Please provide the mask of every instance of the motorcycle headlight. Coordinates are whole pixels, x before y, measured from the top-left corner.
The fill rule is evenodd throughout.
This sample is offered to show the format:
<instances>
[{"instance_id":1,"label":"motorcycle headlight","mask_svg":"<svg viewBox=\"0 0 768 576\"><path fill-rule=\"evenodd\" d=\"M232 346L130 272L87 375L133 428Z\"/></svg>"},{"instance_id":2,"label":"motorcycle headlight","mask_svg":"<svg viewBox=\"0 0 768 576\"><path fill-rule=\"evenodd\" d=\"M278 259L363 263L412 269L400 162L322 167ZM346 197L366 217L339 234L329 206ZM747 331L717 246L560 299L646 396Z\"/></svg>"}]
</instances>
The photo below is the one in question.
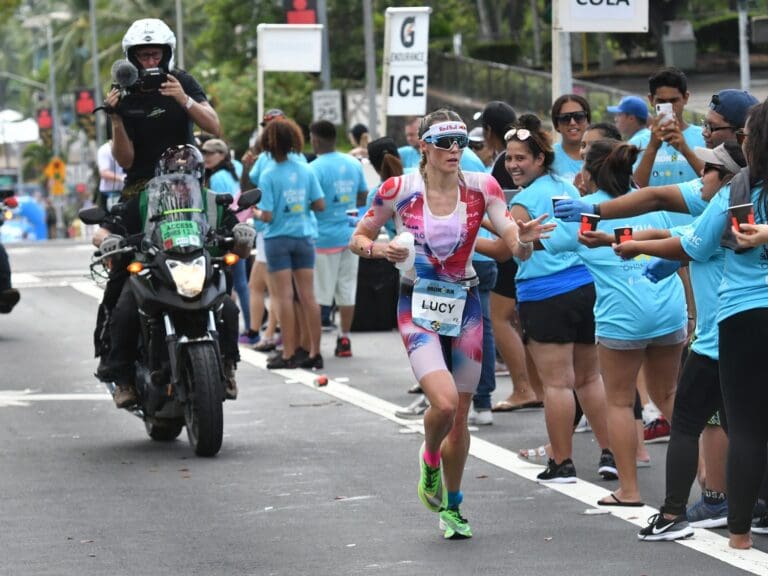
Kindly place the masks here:
<instances>
[{"instance_id":1,"label":"motorcycle headlight","mask_svg":"<svg viewBox=\"0 0 768 576\"><path fill-rule=\"evenodd\" d=\"M184 297L191 298L200 294L203 288L205 279L205 256L200 256L189 263L168 259L165 263L176 286L178 294Z\"/></svg>"}]
</instances>

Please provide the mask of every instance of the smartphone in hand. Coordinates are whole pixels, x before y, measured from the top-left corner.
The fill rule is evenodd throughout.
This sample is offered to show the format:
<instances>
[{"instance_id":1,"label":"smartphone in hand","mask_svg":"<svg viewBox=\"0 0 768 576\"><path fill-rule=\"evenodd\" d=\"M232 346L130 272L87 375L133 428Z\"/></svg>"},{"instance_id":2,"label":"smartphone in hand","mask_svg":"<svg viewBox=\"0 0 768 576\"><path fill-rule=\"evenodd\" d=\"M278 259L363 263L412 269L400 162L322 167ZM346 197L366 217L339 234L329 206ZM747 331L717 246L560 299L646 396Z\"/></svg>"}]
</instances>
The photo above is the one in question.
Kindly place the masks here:
<instances>
[{"instance_id":1,"label":"smartphone in hand","mask_svg":"<svg viewBox=\"0 0 768 576\"><path fill-rule=\"evenodd\" d=\"M658 117L662 118L660 122L662 126L663 125L674 121L675 117L673 107L671 103L661 103L655 105L656 113Z\"/></svg>"}]
</instances>

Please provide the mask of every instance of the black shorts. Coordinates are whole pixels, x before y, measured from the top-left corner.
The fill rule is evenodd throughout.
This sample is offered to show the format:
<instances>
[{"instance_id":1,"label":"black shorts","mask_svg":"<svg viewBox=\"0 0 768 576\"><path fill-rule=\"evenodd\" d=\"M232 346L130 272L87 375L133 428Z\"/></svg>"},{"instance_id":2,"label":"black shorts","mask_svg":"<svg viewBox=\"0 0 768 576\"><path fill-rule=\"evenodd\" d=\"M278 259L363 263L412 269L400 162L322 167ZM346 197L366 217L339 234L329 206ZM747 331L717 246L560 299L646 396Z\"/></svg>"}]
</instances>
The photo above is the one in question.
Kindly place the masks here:
<instances>
[{"instance_id":1,"label":"black shorts","mask_svg":"<svg viewBox=\"0 0 768 576\"><path fill-rule=\"evenodd\" d=\"M595 344L595 326L593 310L596 298L594 284L590 283L563 294L539 301L519 302L518 307L524 341L530 339L543 343L572 343Z\"/></svg>"},{"instance_id":2,"label":"black shorts","mask_svg":"<svg viewBox=\"0 0 768 576\"><path fill-rule=\"evenodd\" d=\"M496 283L492 291L497 294L512 299L516 299L516 286L515 279L518 267L513 257L503 263L497 263L498 274Z\"/></svg>"}]
</instances>

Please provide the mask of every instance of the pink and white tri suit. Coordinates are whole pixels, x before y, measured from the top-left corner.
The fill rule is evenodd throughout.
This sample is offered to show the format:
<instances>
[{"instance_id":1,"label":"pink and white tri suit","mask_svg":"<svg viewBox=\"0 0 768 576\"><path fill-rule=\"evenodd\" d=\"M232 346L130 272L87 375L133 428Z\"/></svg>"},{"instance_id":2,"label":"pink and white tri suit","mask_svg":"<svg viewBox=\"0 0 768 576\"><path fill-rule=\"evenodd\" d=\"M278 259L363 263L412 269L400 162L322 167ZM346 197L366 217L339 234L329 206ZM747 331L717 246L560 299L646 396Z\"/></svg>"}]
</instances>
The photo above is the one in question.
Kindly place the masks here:
<instances>
[{"instance_id":1,"label":"pink and white tri suit","mask_svg":"<svg viewBox=\"0 0 768 576\"><path fill-rule=\"evenodd\" d=\"M392 217L398 233L409 231L415 236L415 260L413 268L402 273L398 315L398 326L417 380L436 370L451 370L459 393L473 393L479 381L482 361L482 310L476 286L477 280L472 261L477 235L486 212L499 234L514 224L509 218L502 190L494 178L484 173L463 173L456 208L448 216L436 216L432 214L425 200L424 182L420 173L416 172L399 177L391 178L381 185L370 208L361 221L370 231L377 231ZM466 301L456 336L444 336L434 330L415 324L413 317L414 285L432 281L463 287L466 292Z\"/></svg>"}]
</instances>

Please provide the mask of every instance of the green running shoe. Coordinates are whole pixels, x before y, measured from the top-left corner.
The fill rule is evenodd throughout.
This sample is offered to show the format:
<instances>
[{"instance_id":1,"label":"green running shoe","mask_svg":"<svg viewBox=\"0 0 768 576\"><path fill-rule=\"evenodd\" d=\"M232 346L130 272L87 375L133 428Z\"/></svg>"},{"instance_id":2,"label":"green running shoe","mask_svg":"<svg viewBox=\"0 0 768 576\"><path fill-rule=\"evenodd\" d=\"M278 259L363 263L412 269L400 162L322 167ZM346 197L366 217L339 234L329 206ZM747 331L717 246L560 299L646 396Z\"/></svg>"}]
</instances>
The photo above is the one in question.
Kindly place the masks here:
<instances>
[{"instance_id":1,"label":"green running shoe","mask_svg":"<svg viewBox=\"0 0 768 576\"><path fill-rule=\"evenodd\" d=\"M418 494L419 498L426 508L432 512L439 512L442 507L444 494L443 491L441 467L433 468L427 465L424 459L425 443L422 443L419 453L420 473L420 480L418 486Z\"/></svg>"},{"instance_id":2,"label":"green running shoe","mask_svg":"<svg viewBox=\"0 0 768 576\"><path fill-rule=\"evenodd\" d=\"M467 539L472 537L472 531L468 522L460 513L458 509L443 509L440 513L440 519L439 526L441 530L444 530L444 539Z\"/></svg>"}]
</instances>

